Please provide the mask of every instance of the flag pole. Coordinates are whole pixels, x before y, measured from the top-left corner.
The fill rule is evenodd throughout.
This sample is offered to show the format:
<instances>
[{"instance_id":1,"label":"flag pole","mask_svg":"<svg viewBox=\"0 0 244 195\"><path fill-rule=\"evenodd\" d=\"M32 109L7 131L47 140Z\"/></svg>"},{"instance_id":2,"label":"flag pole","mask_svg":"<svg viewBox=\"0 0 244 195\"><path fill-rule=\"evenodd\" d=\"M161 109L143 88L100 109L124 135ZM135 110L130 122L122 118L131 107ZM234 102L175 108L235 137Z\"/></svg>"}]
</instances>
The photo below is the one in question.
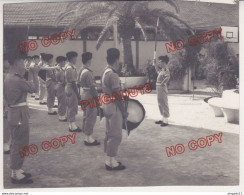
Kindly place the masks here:
<instances>
[{"instance_id":1,"label":"flag pole","mask_svg":"<svg viewBox=\"0 0 244 195\"><path fill-rule=\"evenodd\" d=\"M155 47L154 52L153 65L154 67L156 64L156 57L157 43L157 37L159 22L159 18L158 16L157 23L155 33Z\"/></svg>"}]
</instances>

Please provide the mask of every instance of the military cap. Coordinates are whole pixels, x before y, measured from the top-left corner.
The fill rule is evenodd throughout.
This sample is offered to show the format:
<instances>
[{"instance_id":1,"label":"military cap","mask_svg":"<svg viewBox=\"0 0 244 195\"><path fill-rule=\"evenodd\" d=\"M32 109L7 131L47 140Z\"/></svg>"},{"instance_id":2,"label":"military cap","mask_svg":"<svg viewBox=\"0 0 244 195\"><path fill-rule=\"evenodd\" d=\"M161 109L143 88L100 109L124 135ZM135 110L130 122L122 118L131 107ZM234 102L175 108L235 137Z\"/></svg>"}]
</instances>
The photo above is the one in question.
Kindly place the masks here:
<instances>
[{"instance_id":1,"label":"military cap","mask_svg":"<svg viewBox=\"0 0 244 195\"><path fill-rule=\"evenodd\" d=\"M87 63L88 61L92 59L92 53L90 52L86 52L82 54L82 60L83 64Z\"/></svg>"},{"instance_id":2,"label":"military cap","mask_svg":"<svg viewBox=\"0 0 244 195\"><path fill-rule=\"evenodd\" d=\"M72 52L68 52L66 55L67 59L69 60L73 58L78 56L77 52L71 51Z\"/></svg>"},{"instance_id":3,"label":"military cap","mask_svg":"<svg viewBox=\"0 0 244 195\"><path fill-rule=\"evenodd\" d=\"M67 60L67 58L63 56L59 56L56 58L56 62L59 63L60 63Z\"/></svg>"}]
</instances>

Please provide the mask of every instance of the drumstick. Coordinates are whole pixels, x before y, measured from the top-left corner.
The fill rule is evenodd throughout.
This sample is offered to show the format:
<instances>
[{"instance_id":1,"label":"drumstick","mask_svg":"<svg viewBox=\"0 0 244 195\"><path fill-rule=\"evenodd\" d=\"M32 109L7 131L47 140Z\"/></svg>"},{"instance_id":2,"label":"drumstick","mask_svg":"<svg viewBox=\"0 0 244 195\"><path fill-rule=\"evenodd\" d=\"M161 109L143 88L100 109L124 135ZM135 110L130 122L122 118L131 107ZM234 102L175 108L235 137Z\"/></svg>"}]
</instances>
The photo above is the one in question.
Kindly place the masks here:
<instances>
[{"instance_id":1,"label":"drumstick","mask_svg":"<svg viewBox=\"0 0 244 195\"><path fill-rule=\"evenodd\" d=\"M124 119L124 120L127 133L128 133L128 137L130 133L128 130L127 123L127 118ZM128 101L126 99L125 101L125 111L127 112L128 105Z\"/></svg>"}]
</instances>

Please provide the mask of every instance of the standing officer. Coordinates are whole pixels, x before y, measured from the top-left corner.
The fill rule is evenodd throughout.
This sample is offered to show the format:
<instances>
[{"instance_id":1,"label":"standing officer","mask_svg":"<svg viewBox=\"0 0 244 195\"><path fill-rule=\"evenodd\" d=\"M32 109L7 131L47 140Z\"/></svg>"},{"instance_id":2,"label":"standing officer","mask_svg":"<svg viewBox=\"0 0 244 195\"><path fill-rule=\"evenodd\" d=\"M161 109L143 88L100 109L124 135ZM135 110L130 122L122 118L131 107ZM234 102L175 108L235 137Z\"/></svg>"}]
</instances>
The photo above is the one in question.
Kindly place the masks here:
<instances>
[{"instance_id":1,"label":"standing officer","mask_svg":"<svg viewBox=\"0 0 244 195\"><path fill-rule=\"evenodd\" d=\"M162 122L161 120L154 122L157 124L161 124L161 126L167 126L168 124L169 113L168 100L168 95L167 82L168 82L170 78L170 74L169 69L167 66L167 65L169 61L169 57L167 55L165 56L159 56L158 61L159 59L159 63L155 66L155 68L158 74L156 85L157 95L159 109L162 116Z\"/></svg>"},{"instance_id":2,"label":"standing officer","mask_svg":"<svg viewBox=\"0 0 244 195\"><path fill-rule=\"evenodd\" d=\"M97 97L98 95L96 88L96 84L91 70L89 69L90 65L91 67L92 53L88 52L86 52L82 54L82 61L83 65L78 74L78 83L81 88L82 86L81 96L81 100L87 100L90 98ZM83 122L82 129L85 134L85 140L84 142L86 146L90 146L101 145L98 141L93 139L92 135L93 133L93 129L95 125L97 116L97 108L91 108L88 106L83 112Z\"/></svg>"},{"instance_id":3,"label":"standing officer","mask_svg":"<svg viewBox=\"0 0 244 195\"><path fill-rule=\"evenodd\" d=\"M29 113L26 98L27 100L27 93L32 93L36 92L37 85L32 81L26 81L23 77L25 73L24 59L24 55L17 51L12 54L9 60L12 69L10 73L8 73L5 79L3 87L3 91L4 97L9 107L8 112L8 120L11 132L11 136L12 140L11 142L10 165L11 170L12 168L11 179L12 183L17 184L28 184L34 181L30 179L31 175L21 170L23 164L24 158L19 155L19 149L29 145Z\"/></svg>"},{"instance_id":4,"label":"standing officer","mask_svg":"<svg viewBox=\"0 0 244 195\"><path fill-rule=\"evenodd\" d=\"M58 105L58 109L59 121L65 122L66 120L67 122L66 113L66 108L65 91L65 72L64 68L66 63L66 57L60 56L59 55L56 59L56 61L60 69L56 70L57 89L56 87L57 91Z\"/></svg>"},{"instance_id":5,"label":"standing officer","mask_svg":"<svg viewBox=\"0 0 244 195\"><path fill-rule=\"evenodd\" d=\"M127 118L128 114L125 109L124 102L122 101L115 101L115 103L106 104L103 106L104 110L104 114L106 118L106 136L104 142L104 151L107 155L106 159L105 166L107 170L122 170L126 167L119 162L114 158L117 156L118 148L121 142L122 138L122 127L123 119ZM107 49L107 62L108 64L103 73L102 78L102 85L103 93L108 94L112 97L112 92L116 92L120 95L120 80L118 75L116 72L120 67L119 61L120 53L118 49L114 48Z\"/></svg>"},{"instance_id":6,"label":"standing officer","mask_svg":"<svg viewBox=\"0 0 244 195\"><path fill-rule=\"evenodd\" d=\"M57 115L57 112L55 111L53 111L54 101L55 103L56 89L56 79L55 70L47 70L46 73L46 81L47 95L47 99L48 115ZM54 67L52 66L53 60L53 55L51 54L47 54L44 56L44 60L46 63L44 64L44 68L47 67ZM55 67L58 68L60 67Z\"/></svg>"},{"instance_id":7,"label":"standing officer","mask_svg":"<svg viewBox=\"0 0 244 195\"><path fill-rule=\"evenodd\" d=\"M78 101L80 101L80 96L78 92L77 83L77 73L75 65L77 60L77 55L79 55L75 52L71 51L72 52L68 52L66 55L68 62L65 69L65 79L66 83L65 90L66 97L67 113L67 119L69 123L69 131L72 132L81 132L81 129L76 125L75 120L75 116L77 115L78 111Z\"/></svg>"}]
</instances>

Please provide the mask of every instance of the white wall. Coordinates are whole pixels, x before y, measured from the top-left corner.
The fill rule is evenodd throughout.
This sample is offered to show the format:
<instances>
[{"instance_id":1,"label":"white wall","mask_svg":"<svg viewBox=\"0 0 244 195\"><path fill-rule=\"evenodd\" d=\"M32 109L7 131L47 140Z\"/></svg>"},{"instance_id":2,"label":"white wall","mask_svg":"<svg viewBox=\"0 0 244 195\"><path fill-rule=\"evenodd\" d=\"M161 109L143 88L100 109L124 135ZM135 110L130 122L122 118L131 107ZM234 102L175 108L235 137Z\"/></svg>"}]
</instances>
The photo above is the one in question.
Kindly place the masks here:
<instances>
[{"instance_id":1,"label":"white wall","mask_svg":"<svg viewBox=\"0 0 244 195\"><path fill-rule=\"evenodd\" d=\"M54 55L55 60L57 56L61 55L65 56L66 53L70 51L76 51L78 54L77 69L82 65L81 59L81 55L83 52L83 40L67 40L63 43L59 43L58 45L51 45L48 47L43 47L40 40L37 40L38 45L38 49L34 51L30 51L28 55L38 55L41 53L50 53ZM103 70L106 65L106 52L108 48L114 47L114 41L107 41L103 43L99 50L96 50L96 41L87 41L87 51L92 52L93 54L93 58L92 65L91 69L93 70L94 76L100 76ZM150 41L146 42L141 40L139 43L139 69L144 67L148 59L153 59L153 55L155 44L154 46L154 41ZM167 42L159 41L157 43L157 57L161 55L166 55L166 53L170 58L172 53L167 54L165 44ZM132 46L133 60L135 66L136 64L136 42L132 40ZM239 43L229 43L230 47L234 49L235 53L239 53ZM121 53L121 61L123 61L122 46L121 43L118 47Z\"/></svg>"}]
</instances>

